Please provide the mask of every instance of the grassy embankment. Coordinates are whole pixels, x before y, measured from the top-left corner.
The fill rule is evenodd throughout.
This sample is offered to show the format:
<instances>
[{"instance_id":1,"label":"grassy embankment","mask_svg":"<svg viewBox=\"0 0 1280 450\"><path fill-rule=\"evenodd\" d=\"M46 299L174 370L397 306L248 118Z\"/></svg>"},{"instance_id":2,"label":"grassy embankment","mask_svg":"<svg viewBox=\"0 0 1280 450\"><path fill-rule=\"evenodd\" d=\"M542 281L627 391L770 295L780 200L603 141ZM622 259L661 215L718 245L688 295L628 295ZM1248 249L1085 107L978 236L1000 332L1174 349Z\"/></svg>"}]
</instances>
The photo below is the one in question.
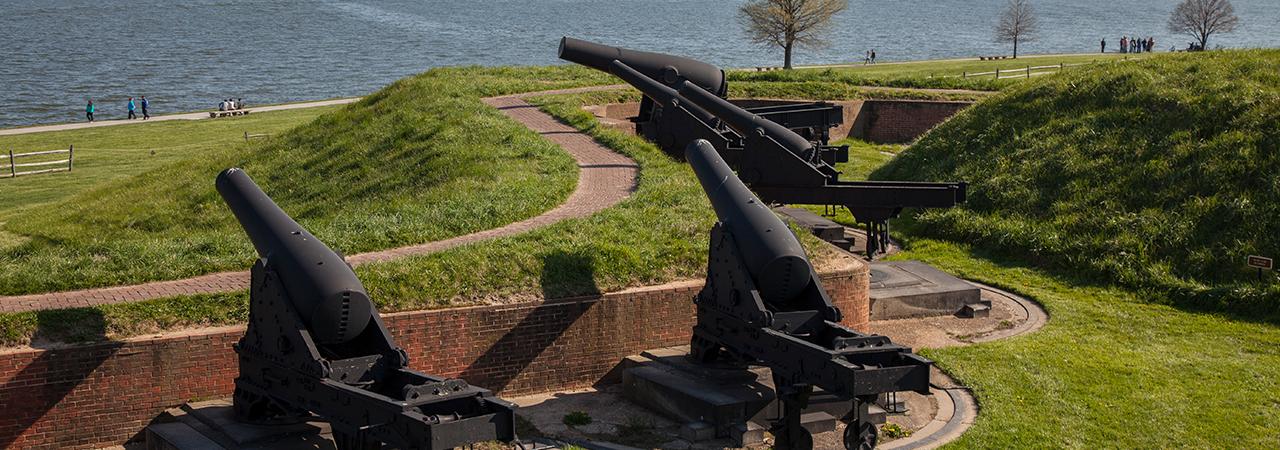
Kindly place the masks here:
<instances>
[{"instance_id":1,"label":"grassy embankment","mask_svg":"<svg viewBox=\"0 0 1280 450\"><path fill-rule=\"evenodd\" d=\"M129 125L0 136L0 150L13 149L15 153L66 148L75 145L75 165L72 173L59 173L0 180L0 224L8 217L18 217L21 208L59 201L113 181L125 179L177 161L222 153L229 147L245 145L244 133L276 135L340 108L336 106L319 107L257 113L250 116L196 121L182 120L134 123Z\"/></svg>"},{"instance_id":2,"label":"grassy embankment","mask_svg":"<svg viewBox=\"0 0 1280 450\"><path fill-rule=\"evenodd\" d=\"M1044 238L1083 246L1095 240L1148 238L1137 250L1103 245L1077 255L1103 261L1137 257L1153 266L1186 268L1178 251L1150 252L1173 230L1215 229L1240 244L1239 228L1223 229L1221 219L1184 210L1186 189L1214 204L1225 198L1248 198L1266 208L1275 206L1274 185L1254 185L1246 174L1219 177L1220 170L1248 171L1274 163L1277 77L1259 69L1280 60L1280 52L1232 52L1166 57L1132 65L1093 68L1017 86L948 122L895 159L881 153L896 147L855 143L844 170L853 180L887 160L893 161L875 177L890 179L964 179L972 182L970 204L957 210L926 212L894 223L905 250L893 259L919 259L954 274L1014 291L1044 305L1052 318L1043 329L1030 335L978 345L922 352L975 391L982 408L976 425L949 448L1271 448L1280 440L1280 327L1260 317L1201 312L1208 305L1182 302L1172 292L1121 277L1122 271L1100 271L1049 251ZM1224 310L1247 311L1257 307L1246 288L1216 290ZM1075 224L1092 203L1098 214L1118 215L1113 226ZM1135 226L1131 215L1118 213L1135 202L1150 204L1138 210L1161 218ZM1034 220L1034 230L1008 232ZM1142 125L1121 120L1140 113ZM1230 271L1241 263L1227 257ZM1151 222L1164 228L1148 231Z\"/></svg>"},{"instance_id":3,"label":"grassy embankment","mask_svg":"<svg viewBox=\"0 0 1280 450\"><path fill-rule=\"evenodd\" d=\"M502 93L576 86L600 82L605 78L588 71L550 69L524 71L521 77L508 77L502 69L463 77L462 71L405 79L349 107L321 116L313 122L268 139L218 148L82 192L64 200L28 208L0 226L6 237L0 249L0 294L17 294L172 279L247 266L255 254L213 188L212 177L225 167L242 166L283 207L335 248L347 254L436 240L503 225L541 213L562 202L575 185L576 169L571 158L556 146L478 101L478 97ZM218 124L212 121L191 126Z\"/></svg>"},{"instance_id":4,"label":"grassy embankment","mask_svg":"<svg viewBox=\"0 0 1280 450\"><path fill-rule=\"evenodd\" d=\"M873 176L888 179L961 179L973 182L966 207L925 213L919 218L932 235L1020 255L1040 264L1127 286L1182 305L1210 311L1226 311L1273 321L1280 317L1280 286L1274 274L1266 274L1267 283L1258 285L1255 272L1244 265L1246 255L1280 256L1280 140L1280 51L1235 51L1172 55L1128 64L1103 66L1012 87L999 96L963 113L926 136L910 150Z\"/></svg>"}]
</instances>

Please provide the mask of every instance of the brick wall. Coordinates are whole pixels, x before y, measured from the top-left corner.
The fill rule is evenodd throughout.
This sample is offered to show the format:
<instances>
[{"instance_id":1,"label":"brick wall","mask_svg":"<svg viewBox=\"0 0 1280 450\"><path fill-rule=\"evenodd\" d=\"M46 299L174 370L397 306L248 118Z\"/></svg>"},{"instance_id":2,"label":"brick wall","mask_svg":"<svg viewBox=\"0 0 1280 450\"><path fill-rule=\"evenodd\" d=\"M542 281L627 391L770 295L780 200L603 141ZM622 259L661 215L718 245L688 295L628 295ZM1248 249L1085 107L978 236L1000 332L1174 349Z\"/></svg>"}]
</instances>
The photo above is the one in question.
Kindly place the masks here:
<instances>
[{"instance_id":1,"label":"brick wall","mask_svg":"<svg viewBox=\"0 0 1280 450\"><path fill-rule=\"evenodd\" d=\"M387 314L385 318L398 343L407 350L414 368L432 374L463 377L469 382L511 396L593 385L607 378L622 357L650 348L687 344L693 320L692 296L701 288L701 282L685 282L594 296L515 304ZM192 400L230 396L238 367L231 346L244 331L241 325L58 349L14 349L0 353L0 448L86 448L115 445L138 437L147 424L164 410ZM865 331L868 323L868 266L855 261L845 267L823 274L823 283L845 315L845 324Z\"/></svg>"},{"instance_id":2,"label":"brick wall","mask_svg":"<svg viewBox=\"0 0 1280 450\"><path fill-rule=\"evenodd\" d=\"M848 127L847 136L878 143L909 143L962 110L973 104L968 102L910 100L868 100L853 102L841 102L845 107L845 123ZM833 140L845 136L838 133L846 130L833 130Z\"/></svg>"}]
</instances>

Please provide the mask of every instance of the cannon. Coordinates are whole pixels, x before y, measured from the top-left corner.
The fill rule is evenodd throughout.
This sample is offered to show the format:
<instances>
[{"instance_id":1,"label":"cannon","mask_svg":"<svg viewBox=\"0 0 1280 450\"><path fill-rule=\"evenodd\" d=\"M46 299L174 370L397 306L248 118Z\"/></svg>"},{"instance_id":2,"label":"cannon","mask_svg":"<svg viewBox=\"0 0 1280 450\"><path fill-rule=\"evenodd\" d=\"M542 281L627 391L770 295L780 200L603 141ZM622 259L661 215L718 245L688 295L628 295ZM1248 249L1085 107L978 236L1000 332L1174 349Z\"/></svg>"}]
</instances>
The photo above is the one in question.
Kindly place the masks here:
<instances>
[{"instance_id":1,"label":"cannon","mask_svg":"<svg viewBox=\"0 0 1280 450\"><path fill-rule=\"evenodd\" d=\"M563 37L559 49L559 58L610 73L610 65L613 60L621 61L646 76L669 86L688 80L720 97L726 97L728 93L727 77L722 69L707 63L684 57L614 47L568 37ZM719 130L708 134L702 129L690 129L681 111L669 111L661 101L646 96L641 102L639 114L634 119L637 133L654 142L676 157L682 156L684 148L695 139L706 139L722 151L730 147L738 147L738 136ZM843 107L827 102L789 102L782 104L760 106L749 108L753 113L777 122L810 139L826 144L830 136L829 130L843 123Z\"/></svg>"},{"instance_id":2,"label":"cannon","mask_svg":"<svg viewBox=\"0 0 1280 450\"><path fill-rule=\"evenodd\" d=\"M967 184L960 182L842 181L834 164L848 161L848 147L826 145L827 130L839 122L824 127L822 120L803 118L805 109L743 108L725 99L728 84L723 75L713 76L708 64L681 57L616 48L565 37L560 44L560 58L616 75L644 94L638 126L648 123L649 131L640 134L665 148L678 145L683 150L691 142L701 139L711 144L749 187L767 203L838 205L849 209L857 221L867 226L866 256L871 257L888 248L889 220L898 216L905 207L946 208L964 202Z\"/></svg>"},{"instance_id":3,"label":"cannon","mask_svg":"<svg viewBox=\"0 0 1280 450\"><path fill-rule=\"evenodd\" d=\"M359 279L344 259L288 216L240 169L231 168L217 175L216 188L254 245L259 257L251 271L249 319L245 335L235 344L240 374L235 380L233 408L239 421L258 424L288 423L317 417L330 422L337 449L407 448L441 450L482 441L514 441L514 405L464 381L432 376L408 369L409 358L404 350L396 345Z\"/></svg>"},{"instance_id":4,"label":"cannon","mask_svg":"<svg viewBox=\"0 0 1280 450\"><path fill-rule=\"evenodd\" d=\"M867 449L875 447L878 434L868 409L880 393L907 391L928 394L930 361L882 336L859 333L839 324L842 312L833 305L795 235L734 173L709 142L698 140L689 145L685 154L719 218L711 231L706 283L696 297L696 324L691 337L690 356L697 363L740 362L769 366L783 414L772 426L776 449L812 449L812 436L801 424L801 415L817 387L825 395L852 402L848 414L840 419L846 423L844 442L848 449Z\"/></svg>"}]
</instances>

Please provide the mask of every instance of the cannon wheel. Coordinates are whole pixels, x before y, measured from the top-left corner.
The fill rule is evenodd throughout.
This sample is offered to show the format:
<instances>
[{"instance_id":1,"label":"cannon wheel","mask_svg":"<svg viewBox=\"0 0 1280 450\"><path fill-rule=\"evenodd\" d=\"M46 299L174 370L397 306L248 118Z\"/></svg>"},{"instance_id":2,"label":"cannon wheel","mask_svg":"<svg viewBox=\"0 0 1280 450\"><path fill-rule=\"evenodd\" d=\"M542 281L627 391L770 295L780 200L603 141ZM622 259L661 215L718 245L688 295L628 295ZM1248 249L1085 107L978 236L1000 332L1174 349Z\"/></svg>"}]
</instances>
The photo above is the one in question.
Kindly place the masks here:
<instances>
[{"instance_id":1,"label":"cannon wheel","mask_svg":"<svg viewBox=\"0 0 1280 450\"><path fill-rule=\"evenodd\" d=\"M878 439L878 435L876 427L872 423L864 422L859 425L855 423L851 423L847 425L844 433L844 443L846 450L871 450L876 447Z\"/></svg>"}]
</instances>

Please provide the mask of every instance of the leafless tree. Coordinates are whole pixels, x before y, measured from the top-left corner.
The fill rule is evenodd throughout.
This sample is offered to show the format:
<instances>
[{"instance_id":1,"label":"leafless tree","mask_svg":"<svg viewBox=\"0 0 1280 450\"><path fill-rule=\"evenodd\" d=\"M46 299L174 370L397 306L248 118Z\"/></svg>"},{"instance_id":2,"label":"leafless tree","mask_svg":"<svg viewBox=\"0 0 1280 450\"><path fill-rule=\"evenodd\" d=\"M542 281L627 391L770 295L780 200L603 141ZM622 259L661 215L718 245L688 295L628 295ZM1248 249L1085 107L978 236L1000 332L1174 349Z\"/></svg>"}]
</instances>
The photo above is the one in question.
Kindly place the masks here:
<instances>
[{"instance_id":1,"label":"leafless tree","mask_svg":"<svg viewBox=\"0 0 1280 450\"><path fill-rule=\"evenodd\" d=\"M739 20L746 30L751 41L765 45L775 45L783 48L784 54L784 68L791 69L793 49L797 46L809 48L818 48L828 44L822 37L830 28L832 18L847 7L847 0L749 0L739 10Z\"/></svg>"},{"instance_id":2,"label":"leafless tree","mask_svg":"<svg viewBox=\"0 0 1280 450\"><path fill-rule=\"evenodd\" d=\"M1039 29L1039 22L1029 0L1010 0L995 29L997 41L1013 42L1013 57L1017 58L1019 42L1027 42L1034 41Z\"/></svg>"},{"instance_id":3,"label":"leafless tree","mask_svg":"<svg viewBox=\"0 0 1280 450\"><path fill-rule=\"evenodd\" d=\"M1168 29L1173 32L1190 34L1198 41L1201 49L1206 48L1208 38L1213 34L1233 31L1239 23L1239 17L1235 15L1234 9L1229 0L1185 0L1174 9L1168 23Z\"/></svg>"}]
</instances>

